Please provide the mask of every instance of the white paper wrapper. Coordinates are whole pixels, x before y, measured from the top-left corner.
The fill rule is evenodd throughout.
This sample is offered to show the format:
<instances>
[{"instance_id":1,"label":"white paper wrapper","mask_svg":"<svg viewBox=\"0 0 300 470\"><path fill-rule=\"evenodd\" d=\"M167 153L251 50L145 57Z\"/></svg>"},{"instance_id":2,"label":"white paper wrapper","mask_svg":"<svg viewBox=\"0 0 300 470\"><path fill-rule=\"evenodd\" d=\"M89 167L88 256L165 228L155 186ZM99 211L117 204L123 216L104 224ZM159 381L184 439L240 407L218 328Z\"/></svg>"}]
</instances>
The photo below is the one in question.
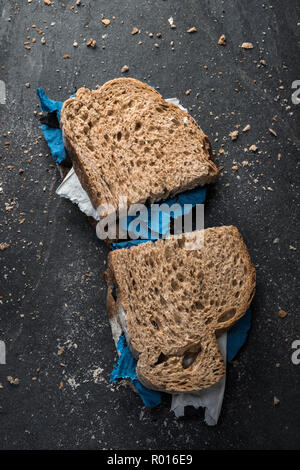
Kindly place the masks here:
<instances>
[{"instance_id":1,"label":"white paper wrapper","mask_svg":"<svg viewBox=\"0 0 300 470\"><path fill-rule=\"evenodd\" d=\"M56 192L59 196L69 199L74 203L78 205L80 210L88 216L92 217L98 221L99 217L96 210L93 206L86 191L83 188L73 168L68 172L68 173L62 182L57 189Z\"/></svg>"},{"instance_id":2,"label":"white paper wrapper","mask_svg":"<svg viewBox=\"0 0 300 470\"><path fill-rule=\"evenodd\" d=\"M192 406L197 409L201 407L205 408L205 422L209 425L216 425L221 411L225 387L226 377L226 373L223 378L216 384L206 389L191 393L173 394L172 396L171 411L172 409L177 417L184 416L184 406ZM219 346L225 362L226 362L227 333L224 333L218 340Z\"/></svg>"},{"instance_id":3,"label":"white paper wrapper","mask_svg":"<svg viewBox=\"0 0 300 470\"><path fill-rule=\"evenodd\" d=\"M217 424L222 405L226 379L224 375L221 381L209 388L192 393L172 394L171 410L175 413L176 417L184 416L184 410L185 406L192 406L196 408L205 407L205 422L209 425L213 425ZM74 203L78 205L80 210L88 216L92 217L97 221L100 219L96 210L93 206L86 192L82 187L77 176L72 168L66 176L56 191L59 196L69 199ZM227 332L218 339L220 349L226 363ZM117 344L119 337L121 333L121 329L116 319L111 326L115 343ZM182 106L177 98L166 99L167 102L175 104L181 109L187 112L187 109Z\"/></svg>"}]
</instances>

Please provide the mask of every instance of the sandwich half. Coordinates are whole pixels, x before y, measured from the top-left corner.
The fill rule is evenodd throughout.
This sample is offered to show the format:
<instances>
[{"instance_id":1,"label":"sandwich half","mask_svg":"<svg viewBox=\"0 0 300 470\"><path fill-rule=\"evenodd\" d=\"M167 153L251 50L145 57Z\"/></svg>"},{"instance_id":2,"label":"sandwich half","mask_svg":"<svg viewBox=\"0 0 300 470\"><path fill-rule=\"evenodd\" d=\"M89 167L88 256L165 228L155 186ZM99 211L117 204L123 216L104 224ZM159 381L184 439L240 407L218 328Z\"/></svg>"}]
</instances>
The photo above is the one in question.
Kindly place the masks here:
<instances>
[{"instance_id":1,"label":"sandwich half","mask_svg":"<svg viewBox=\"0 0 300 470\"><path fill-rule=\"evenodd\" d=\"M128 78L120 78L108 82L96 90L80 88L74 97L69 99L64 103L61 113L61 123L65 146L71 158L76 173L83 187L88 194L96 210L99 206L110 205L114 210L108 208L106 215L119 207L119 197L126 197L128 207L132 204L160 201L184 191L215 182L218 171L212 160L211 146L208 139L191 116L173 104L167 103L155 89L137 80Z\"/></svg>"},{"instance_id":2,"label":"sandwich half","mask_svg":"<svg viewBox=\"0 0 300 470\"><path fill-rule=\"evenodd\" d=\"M144 243L129 249L122 249L114 251L109 254L106 280L108 285L107 306L111 324L123 331L132 354L138 360L136 372L138 378L143 385L151 389L171 393L192 392L212 386L222 378L225 372L225 365L218 346L217 337L232 326L244 315L254 296L256 280L255 270L244 242L236 227L230 226L224 226L191 233L195 240L204 235L204 243L202 247L194 250L187 249L187 240L173 236L166 239Z\"/></svg>"}]
</instances>

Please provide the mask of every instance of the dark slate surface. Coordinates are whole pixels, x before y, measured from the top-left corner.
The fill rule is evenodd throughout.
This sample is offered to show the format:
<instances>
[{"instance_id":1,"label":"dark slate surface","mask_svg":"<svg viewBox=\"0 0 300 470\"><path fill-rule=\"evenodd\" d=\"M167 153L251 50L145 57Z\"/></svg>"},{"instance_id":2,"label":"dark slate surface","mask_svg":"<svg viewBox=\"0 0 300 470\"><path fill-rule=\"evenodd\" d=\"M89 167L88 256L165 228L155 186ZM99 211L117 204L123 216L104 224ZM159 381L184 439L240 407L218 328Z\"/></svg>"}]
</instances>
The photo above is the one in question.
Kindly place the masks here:
<instances>
[{"instance_id":1,"label":"dark slate surface","mask_svg":"<svg viewBox=\"0 0 300 470\"><path fill-rule=\"evenodd\" d=\"M292 342L300 337L298 268L299 256L299 168L298 164L300 107L291 103L291 82L300 78L299 57L299 9L297 0L258 1L179 0L135 1L124 0L82 1L82 5L69 10L75 2L53 0L49 7L41 0L18 2L1 0L1 26L0 79L6 82L8 103L0 106L1 144L1 241L10 244L1 254L1 297L0 337L7 345L7 365L0 365L0 449L163 449L296 449L300 443L300 367L291 362ZM216 163L225 168L217 184L210 190L206 210L206 225L235 224L243 234L257 269L257 292L253 305L253 325L249 339L234 365L229 366L226 391L221 418L217 427L209 428L203 423L202 413L189 410L185 419L175 419L167 396L160 408L150 410L143 407L139 398L130 389L109 384L109 376L116 357L105 311L105 286L103 276L107 252L86 219L74 205L54 195L60 179L38 127L39 109L35 89L40 85L52 98L64 100L80 86L94 87L121 74L121 66L129 65L128 75L157 86L164 97L177 96L207 133L216 152ZM87 48L84 42L91 37L97 40L97 49ZM227 47L217 46L217 40L223 32L227 38ZM240 136L232 143L229 133L239 126ZM253 50L243 50L239 47L244 41L253 42ZM101 13L112 22L107 28L101 22ZM10 385L7 376L20 379L19 385ZM283 320L278 317L279 307L289 313ZM30 50L24 49L24 42L34 39ZM254 144L258 147L257 153L244 151ZM175 29L170 29L169 16L174 16ZM130 35L134 25L141 30L140 34ZM194 34L185 33L192 25L198 29ZM241 132L248 123L252 126L249 132ZM276 407L273 402L275 396L281 401ZM276 131L277 138L268 131L270 127ZM65 350L58 356L59 347Z\"/></svg>"}]
</instances>

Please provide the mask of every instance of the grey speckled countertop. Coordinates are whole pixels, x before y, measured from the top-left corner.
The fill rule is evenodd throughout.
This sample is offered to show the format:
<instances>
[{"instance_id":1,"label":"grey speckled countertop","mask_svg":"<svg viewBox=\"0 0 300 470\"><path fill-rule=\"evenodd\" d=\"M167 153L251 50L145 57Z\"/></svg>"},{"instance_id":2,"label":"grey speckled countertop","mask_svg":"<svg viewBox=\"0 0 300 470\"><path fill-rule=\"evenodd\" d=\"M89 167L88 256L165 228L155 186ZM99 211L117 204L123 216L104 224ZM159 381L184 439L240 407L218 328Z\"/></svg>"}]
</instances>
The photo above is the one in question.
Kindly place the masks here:
<instances>
[{"instance_id":1,"label":"grey speckled countertop","mask_svg":"<svg viewBox=\"0 0 300 470\"><path fill-rule=\"evenodd\" d=\"M1 253L1 271L0 340L5 342L7 349L7 365L0 365L0 449L9 449L286 449L300 448L300 366L291 362L293 340L300 339L299 280L299 106L291 102L292 82L300 79L299 52L299 4L297 0L283 1L157 0L102 0L63 1L53 0L49 6L42 0L0 1L1 23L0 79L6 83L7 101L0 106L0 177L1 243L9 244ZM93 87L120 75L123 65L130 67L126 75L143 80L159 89L164 97L178 97L208 135L215 151L217 166L224 166L217 184L209 190L205 216L206 227L232 223L239 228L247 244L257 271L257 292L252 306L253 320L250 337L234 364L229 366L223 410L217 427L209 428L203 422L201 411L188 410L186 418L176 419L170 410L168 396L157 409L147 410L130 388L109 384L109 378L116 356L105 309L106 288L103 279L107 252L86 219L74 205L54 195L60 179L38 127L39 110L35 89L42 86L51 98L63 100L83 85ZM227 36L226 47L216 44L222 32ZM86 46L88 38L94 38L98 44L95 50ZM244 42L253 42L253 49L245 50L239 47ZM233 142L228 134L239 129L238 139ZM101 22L101 13L112 22L106 27ZM19 378L19 385L10 384L6 377ZM280 308L288 312L284 320L277 315ZM177 29L171 29L167 19L172 16ZM190 34L185 31L194 26L198 31ZM247 132L241 132L248 123L252 128ZM257 146L256 152L249 151L252 144ZM134 26L141 32L131 35ZM274 406L274 396L281 401Z\"/></svg>"}]
</instances>

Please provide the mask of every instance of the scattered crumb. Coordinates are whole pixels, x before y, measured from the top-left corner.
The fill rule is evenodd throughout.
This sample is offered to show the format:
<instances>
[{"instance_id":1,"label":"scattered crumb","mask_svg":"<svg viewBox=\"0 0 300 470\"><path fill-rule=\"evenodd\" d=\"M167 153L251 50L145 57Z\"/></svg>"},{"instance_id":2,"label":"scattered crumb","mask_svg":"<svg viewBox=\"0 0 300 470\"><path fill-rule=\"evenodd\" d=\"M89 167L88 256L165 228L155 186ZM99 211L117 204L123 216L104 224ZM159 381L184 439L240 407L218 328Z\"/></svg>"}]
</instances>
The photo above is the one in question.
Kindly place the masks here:
<instances>
[{"instance_id":1,"label":"scattered crumb","mask_svg":"<svg viewBox=\"0 0 300 470\"><path fill-rule=\"evenodd\" d=\"M42 37L41 39L41 43L44 45L46 42L45 37Z\"/></svg>"},{"instance_id":2,"label":"scattered crumb","mask_svg":"<svg viewBox=\"0 0 300 470\"><path fill-rule=\"evenodd\" d=\"M52 3L52 1L50 0L44 0L44 4L49 5L53 4Z\"/></svg>"},{"instance_id":3,"label":"scattered crumb","mask_svg":"<svg viewBox=\"0 0 300 470\"><path fill-rule=\"evenodd\" d=\"M289 245L289 249L295 251L296 251L296 247L292 246L294 245Z\"/></svg>"},{"instance_id":4,"label":"scattered crumb","mask_svg":"<svg viewBox=\"0 0 300 470\"><path fill-rule=\"evenodd\" d=\"M95 48L97 44L95 39L91 38L87 41L86 46L88 47Z\"/></svg>"},{"instance_id":5,"label":"scattered crumb","mask_svg":"<svg viewBox=\"0 0 300 470\"><path fill-rule=\"evenodd\" d=\"M251 145L249 148L250 151L255 152L257 151L258 147L255 145Z\"/></svg>"},{"instance_id":6,"label":"scattered crumb","mask_svg":"<svg viewBox=\"0 0 300 470\"><path fill-rule=\"evenodd\" d=\"M177 27L175 26L173 17L171 16L168 20L169 23L171 28L174 29Z\"/></svg>"},{"instance_id":7,"label":"scattered crumb","mask_svg":"<svg viewBox=\"0 0 300 470\"><path fill-rule=\"evenodd\" d=\"M246 160L242 161L243 168L244 167L245 167L249 165L249 162Z\"/></svg>"},{"instance_id":8,"label":"scattered crumb","mask_svg":"<svg viewBox=\"0 0 300 470\"><path fill-rule=\"evenodd\" d=\"M191 91L191 89L189 89L185 91L185 95L190 95Z\"/></svg>"},{"instance_id":9,"label":"scattered crumb","mask_svg":"<svg viewBox=\"0 0 300 470\"><path fill-rule=\"evenodd\" d=\"M269 132L276 137L277 137L277 135L276 131L275 131L271 128L269 128Z\"/></svg>"},{"instance_id":10,"label":"scattered crumb","mask_svg":"<svg viewBox=\"0 0 300 470\"><path fill-rule=\"evenodd\" d=\"M30 88L30 83L26 83L25 86L26 88Z\"/></svg>"},{"instance_id":11,"label":"scattered crumb","mask_svg":"<svg viewBox=\"0 0 300 470\"><path fill-rule=\"evenodd\" d=\"M244 49L253 49L254 46L253 45L251 42L246 42L242 43L241 47Z\"/></svg>"},{"instance_id":12,"label":"scattered crumb","mask_svg":"<svg viewBox=\"0 0 300 470\"><path fill-rule=\"evenodd\" d=\"M226 38L224 34L222 34L219 39L218 41L218 45L226 46Z\"/></svg>"},{"instance_id":13,"label":"scattered crumb","mask_svg":"<svg viewBox=\"0 0 300 470\"><path fill-rule=\"evenodd\" d=\"M287 316L287 312L281 309L280 309L278 313L278 316L281 318L285 318Z\"/></svg>"},{"instance_id":14,"label":"scattered crumb","mask_svg":"<svg viewBox=\"0 0 300 470\"><path fill-rule=\"evenodd\" d=\"M63 346L59 348L57 354L58 356L59 354L59 356L63 354L65 347Z\"/></svg>"},{"instance_id":15,"label":"scattered crumb","mask_svg":"<svg viewBox=\"0 0 300 470\"><path fill-rule=\"evenodd\" d=\"M110 24L110 20L108 19L101 19L101 22L106 26L108 26Z\"/></svg>"},{"instance_id":16,"label":"scattered crumb","mask_svg":"<svg viewBox=\"0 0 300 470\"><path fill-rule=\"evenodd\" d=\"M125 73L129 71L129 67L126 65L124 65L121 70L122 73Z\"/></svg>"},{"instance_id":17,"label":"scattered crumb","mask_svg":"<svg viewBox=\"0 0 300 470\"><path fill-rule=\"evenodd\" d=\"M14 378L11 376L7 376L7 378L8 382L12 385L19 385L20 382L18 378Z\"/></svg>"},{"instance_id":18,"label":"scattered crumb","mask_svg":"<svg viewBox=\"0 0 300 470\"><path fill-rule=\"evenodd\" d=\"M279 362L275 364L276 368L279 368L280 367L280 363Z\"/></svg>"},{"instance_id":19,"label":"scattered crumb","mask_svg":"<svg viewBox=\"0 0 300 470\"><path fill-rule=\"evenodd\" d=\"M78 42L76 41L73 42L73 47L78 47Z\"/></svg>"},{"instance_id":20,"label":"scattered crumb","mask_svg":"<svg viewBox=\"0 0 300 470\"><path fill-rule=\"evenodd\" d=\"M242 132L246 132L250 130L251 128L250 124L248 124L243 128Z\"/></svg>"},{"instance_id":21,"label":"scattered crumb","mask_svg":"<svg viewBox=\"0 0 300 470\"><path fill-rule=\"evenodd\" d=\"M187 32L188 33L192 33L197 32L197 29L194 27L192 27L188 29Z\"/></svg>"},{"instance_id":22,"label":"scattered crumb","mask_svg":"<svg viewBox=\"0 0 300 470\"><path fill-rule=\"evenodd\" d=\"M279 242L279 238L278 237L273 240L273 244L278 244Z\"/></svg>"},{"instance_id":23,"label":"scattered crumb","mask_svg":"<svg viewBox=\"0 0 300 470\"><path fill-rule=\"evenodd\" d=\"M232 170L237 171L238 170L238 166L237 165L233 165L235 166L232 166Z\"/></svg>"},{"instance_id":24,"label":"scattered crumb","mask_svg":"<svg viewBox=\"0 0 300 470\"><path fill-rule=\"evenodd\" d=\"M159 44L157 43L156 43L153 45L157 48L159 48Z\"/></svg>"},{"instance_id":25,"label":"scattered crumb","mask_svg":"<svg viewBox=\"0 0 300 470\"><path fill-rule=\"evenodd\" d=\"M134 35L138 33L139 31L140 30L136 27L133 27L132 31L131 32L132 35Z\"/></svg>"},{"instance_id":26,"label":"scattered crumb","mask_svg":"<svg viewBox=\"0 0 300 470\"><path fill-rule=\"evenodd\" d=\"M280 162L282 156L281 153L280 154L279 152L277 157Z\"/></svg>"},{"instance_id":27,"label":"scattered crumb","mask_svg":"<svg viewBox=\"0 0 300 470\"><path fill-rule=\"evenodd\" d=\"M273 401L274 402L274 406L278 405L280 402L280 401L275 395Z\"/></svg>"},{"instance_id":28,"label":"scattered crumb","mask_svg":"<svg viewBox=\"0 0 300 470\"><path fill-rule=\"evenodd\" d=\"M6 249L10 246L8 243L0 243L0 251L4 251Z\"/></svg>"},{"instance_id":29,"label":"scattered crumb","mask_svg":"<svg viewBox=\"0 0 300 470\"><path fill-rule=\"evenodd\" d=\"M235 131L230 132L229 135L230 136L232 141L237 140L239 133L236 129Z\"/></svg>"},{"instance_id":30,"label":"scattered crumb","mask_svg":"<svg viewBox=\"0 0 300 470\"><path fill-rule=\"evenodd\" d=\"M71 56L67 54L63 56L63 59L69 59L70 57Z\"/></svg>"}]
</instances>

